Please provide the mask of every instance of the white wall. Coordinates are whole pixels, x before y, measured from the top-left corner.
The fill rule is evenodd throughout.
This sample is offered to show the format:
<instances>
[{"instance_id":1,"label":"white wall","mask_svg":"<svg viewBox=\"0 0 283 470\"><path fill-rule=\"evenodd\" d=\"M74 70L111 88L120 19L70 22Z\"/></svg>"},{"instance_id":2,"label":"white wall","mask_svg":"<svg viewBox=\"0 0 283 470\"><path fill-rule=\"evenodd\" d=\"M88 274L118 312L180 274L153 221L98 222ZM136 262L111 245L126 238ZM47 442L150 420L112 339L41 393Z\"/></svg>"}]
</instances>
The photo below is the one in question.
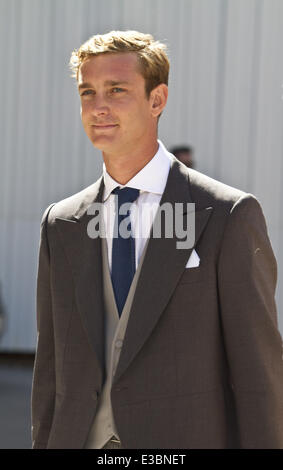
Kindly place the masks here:
<instances>
[{"instance_id":1,"label":"white wall","mask_svg":"<svg viewBox=\"0 0 283 470\"><path fill-rule=\"evenodd\" d=\"M1 79L0 94L1 103L0 128L1 155L0 164L0 280L2 286L2 300L6 309L6 329L0 344L2 350L30 351L35 348L36 335L35 312L35 289L40 219L46 206L76 192L90 184L99 176L102 166L101 154L93 148L85 135L80 122L78 97L68 66L71 51L93 34L106 32L113 29L135 29L153 34L168 45L171 64L169 103L160 121L160 137L167 146L179 143L188 143L194 146L198 170L226 183L255 194L263 206L273 247L278 261L279 271L277 298L281 332L283 328L282 307L283 251L280 239L283 227L283 216L280 207L283 189L282 179L283 109L283 66L281 46L283 39L283 0L0 0Z\"/></svg>"}]
</instances>

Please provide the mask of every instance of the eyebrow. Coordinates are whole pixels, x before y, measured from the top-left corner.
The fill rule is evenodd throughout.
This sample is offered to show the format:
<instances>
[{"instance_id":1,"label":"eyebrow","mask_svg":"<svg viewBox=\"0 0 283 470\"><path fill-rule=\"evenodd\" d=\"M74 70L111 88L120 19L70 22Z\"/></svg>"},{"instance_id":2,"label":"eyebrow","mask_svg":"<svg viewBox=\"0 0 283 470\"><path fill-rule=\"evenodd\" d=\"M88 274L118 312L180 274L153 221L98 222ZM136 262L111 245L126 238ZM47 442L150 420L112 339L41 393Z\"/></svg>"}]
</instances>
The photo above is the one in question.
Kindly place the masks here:
<instances>
[{"instance_id":1,"label":"eyebrow","mask_svg":"<svg viewBox=\"0 0 283 470\"><path fill-rule=\"evenodd\" d=\"M104 82L104 85L108 86L112 86L125 85L125 84L127 85L130 83L126 81L118 81L108 80ZM80 89L89 88L93 88L93 85L90 83L85 82L85 83L80 84L78 87L79 91Z\"/></svg>"}]
</instances>

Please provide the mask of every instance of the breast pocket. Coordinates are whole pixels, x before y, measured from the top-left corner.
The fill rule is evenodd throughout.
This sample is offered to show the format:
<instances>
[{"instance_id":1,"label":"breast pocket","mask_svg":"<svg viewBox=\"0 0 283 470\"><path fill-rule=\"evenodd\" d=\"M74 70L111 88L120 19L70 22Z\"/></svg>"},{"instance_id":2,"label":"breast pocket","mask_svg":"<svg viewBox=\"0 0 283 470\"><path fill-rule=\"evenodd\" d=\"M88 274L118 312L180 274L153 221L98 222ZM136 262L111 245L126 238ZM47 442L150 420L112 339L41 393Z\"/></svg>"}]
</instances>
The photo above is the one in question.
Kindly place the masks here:
<instances>
[{"instance_id":1,"label":"breast pocket","mask_svg":"<svg viewBox=\"0 0 283 470\"><path fill-rule=\"evenodd\" d=\"M214 276L213 270L208 268L210 267L199 266L198 267L186 268L183 273L180 279L179 284L199 283L204 282L208 282L212 280L213 280Z\"/></svg>"}]
</instances>

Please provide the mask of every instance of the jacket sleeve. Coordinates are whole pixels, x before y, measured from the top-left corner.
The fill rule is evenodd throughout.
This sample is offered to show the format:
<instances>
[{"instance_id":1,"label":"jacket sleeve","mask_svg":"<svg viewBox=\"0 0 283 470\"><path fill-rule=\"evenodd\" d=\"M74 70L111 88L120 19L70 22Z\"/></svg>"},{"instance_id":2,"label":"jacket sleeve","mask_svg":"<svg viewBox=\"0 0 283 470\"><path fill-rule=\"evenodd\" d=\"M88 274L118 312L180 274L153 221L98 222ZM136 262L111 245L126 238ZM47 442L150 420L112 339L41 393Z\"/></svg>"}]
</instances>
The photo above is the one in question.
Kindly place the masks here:
<instances>
[{"instance_id":1,"label":"jacket sleeve","mask_svg":"<svg viewBox=\"0 0 283 470\"><path fill-rule=\"evenodd\" d=\"M41 225L37 283L36 309L37 321L37 343L35 361L33 375L31 405L32 417L32 448L46 448L53 418L55 399L55 365L54 342L53 324L52 315L52 302L50 284L49 250L48 245L48 216L50 211L54 204L51 204L45 211L42 218Z\"/></svg>"},{"instance_id":2,"label":"jacket sleeve","mask_svg":"<svg viewBox=\"0 0 283 470\"><path fill-rule=\"evenodd\" d=\"M265 449L276 448L283 448L283 373L282 340L278 327L275 294L277 278L277 266L268 235L265 219L260 204L252 194L246 194L237 201L230 212L224 234L218 262L218 282L221 317L225 344L230 372L230 382L234 394L240 444L241 448Z\"/></svg>"}]
</instances>

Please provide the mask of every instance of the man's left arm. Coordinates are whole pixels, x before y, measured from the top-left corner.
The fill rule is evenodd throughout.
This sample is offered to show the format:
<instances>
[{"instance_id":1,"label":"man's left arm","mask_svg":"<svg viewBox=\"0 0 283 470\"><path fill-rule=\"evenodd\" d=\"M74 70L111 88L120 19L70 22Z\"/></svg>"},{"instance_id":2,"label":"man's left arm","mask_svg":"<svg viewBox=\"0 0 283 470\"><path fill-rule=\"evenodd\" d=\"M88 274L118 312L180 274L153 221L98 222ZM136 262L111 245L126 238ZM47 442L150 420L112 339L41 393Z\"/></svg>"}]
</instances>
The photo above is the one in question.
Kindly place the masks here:
<instances>
[{"instance_id":1,"label":"man's left arm","mask_svg":"<svg viewBox=\"0 0 283 470\"><path fill-rule=\"evenodd\" d=\"M230 372L230 379L235 399L239 435L241 448L283 448L283 375L282 340L278 327L275 293L277 278L277 265L269 239L265 219L260 204L252 194L246 194L235 203L230 213L224 234L218 262L218 280L221 315L225 344Z\"/></svg>"}]
</instances>

